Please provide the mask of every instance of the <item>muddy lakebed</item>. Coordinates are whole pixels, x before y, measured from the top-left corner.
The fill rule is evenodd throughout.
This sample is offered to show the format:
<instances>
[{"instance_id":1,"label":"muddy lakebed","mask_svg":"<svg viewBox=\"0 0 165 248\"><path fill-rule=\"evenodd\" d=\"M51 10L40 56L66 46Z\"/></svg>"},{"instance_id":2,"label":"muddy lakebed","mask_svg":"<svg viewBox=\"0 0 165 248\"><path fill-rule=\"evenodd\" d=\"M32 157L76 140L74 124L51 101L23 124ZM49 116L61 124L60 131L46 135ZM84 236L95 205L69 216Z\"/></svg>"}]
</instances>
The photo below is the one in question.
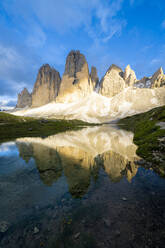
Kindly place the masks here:
<instances>
[{"instance_id":1,"label":"muddy lakebed","mask_svg":"<svg viewBox=\"0 0 165 248\"><path fill-rule=\"evenodd\" d=\"M0 248L63 247L112 247L163 248L165 243L165 180L157 174L151 168L147 170L136 162L141 159L136 155L137 146L133 142L133 133L125 131L114 126L104 125L95 127L88 127L81 130L61 133L44 138L36 137L19 138L11 142L1 143L0 148Z\"/></svg>"}]
</instances>

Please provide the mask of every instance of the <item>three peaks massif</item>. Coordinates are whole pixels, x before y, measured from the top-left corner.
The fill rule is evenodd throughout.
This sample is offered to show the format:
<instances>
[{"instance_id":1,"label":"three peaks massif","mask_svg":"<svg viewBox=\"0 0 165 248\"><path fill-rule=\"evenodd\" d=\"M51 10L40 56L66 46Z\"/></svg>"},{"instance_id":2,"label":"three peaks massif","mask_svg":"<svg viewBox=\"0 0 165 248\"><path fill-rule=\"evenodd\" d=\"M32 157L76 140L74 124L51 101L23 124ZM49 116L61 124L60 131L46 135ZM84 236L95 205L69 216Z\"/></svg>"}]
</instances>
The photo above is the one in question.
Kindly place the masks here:
<instances>
[{"instance_id":1,"label":"three peaks massif","mask_svg":"<svg viewBox=\"0 0 165 248\"><path fill-rule=\"evenodd\" d=\"M61 103L66 104L81 103L89 106L85 110L87 115L94 116L96 117L96 122L100 117L103 121L107 120L107 116L109 116L109 120L114 119L118 117L146 111L154 107L164 105L165 103L165 76L162 68L158 69L152 77L145 77L139 80L136 78L136 74L128 64L124 71L116 65L111 65L102 79L99 81L96 68L92 66L90 73L89 71L88 64L84 55L77 51L72 50L68 55L66 59L65 70L61 79L59 72L47 64L43 65L39 70L35 84L32 93L29 93L26 88L18 95L18 99L16 107L18 109L28 107L32 110L47 104L52 103L56 104ZM18 111L15 113L23 115L34 115L24 109L24 112ZM78 119L88 120L90 118L83 118L80 116L73 116L76 112L68 114ZM95 105L95 112L88 113L90 106L88 105ZM102 108L102 113L99 109L99 115L96 109ZM62 110L61 116L65 115ZM56 115L57 110L54 114Z\"/></svg>"}]
</instances>

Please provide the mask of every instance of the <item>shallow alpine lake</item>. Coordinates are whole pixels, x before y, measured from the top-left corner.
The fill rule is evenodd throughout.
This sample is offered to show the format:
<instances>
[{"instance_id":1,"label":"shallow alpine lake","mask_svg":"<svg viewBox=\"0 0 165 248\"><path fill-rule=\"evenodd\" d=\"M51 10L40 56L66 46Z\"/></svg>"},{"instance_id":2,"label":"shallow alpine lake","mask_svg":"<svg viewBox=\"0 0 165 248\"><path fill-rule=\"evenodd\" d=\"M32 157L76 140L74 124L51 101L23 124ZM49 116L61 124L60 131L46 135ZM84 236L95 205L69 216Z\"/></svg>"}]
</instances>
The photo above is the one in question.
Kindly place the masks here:
<instances>
[{"instance_id":1,"label":"shallow alpine lake","mask_svg":"<svg viewBox=\"0 0 165 248\"><path fill-rule=\"evenodd\" d=\"M0 248L39 248L84 247L93 248L101 247L144 248L163 248L165 244L165 180L150 169L146 170L135 162L140 159L136 154L137 147L133 142L133 133L125 131L114 126L105 125L94 127L89 127L81 130L62 133L44 138L36 137L19 138L14 141L0 144Z\"/></svg>"}]
</instances>

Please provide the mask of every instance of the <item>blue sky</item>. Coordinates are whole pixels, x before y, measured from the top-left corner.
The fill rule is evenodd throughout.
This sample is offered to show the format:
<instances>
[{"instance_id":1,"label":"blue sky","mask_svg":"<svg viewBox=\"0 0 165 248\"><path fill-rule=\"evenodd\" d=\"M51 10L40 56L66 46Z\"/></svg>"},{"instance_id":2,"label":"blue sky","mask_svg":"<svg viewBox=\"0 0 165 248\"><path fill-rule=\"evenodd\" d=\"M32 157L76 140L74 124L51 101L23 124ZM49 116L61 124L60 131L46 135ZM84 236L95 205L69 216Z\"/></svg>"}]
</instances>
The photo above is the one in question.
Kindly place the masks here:
<instances>
[{"instance_id":1,"label":"blue sky","mask_svg":"<svg viewBox=\"0 0 165 248\"><path fill-rule=\"evenodd\" d=\"M61 0L0 0L0 105L11 105L15 104L17 93L25 87L32 91L39 67L44 63L48 63L56 68L62 76L64 69L66 56L71 49L79 50L86 56L89 66L93 65L97 67L99 76L102 77L112 63L116 64L124 69L128 63L135 71L138 78L151 75L161 66L165 69L165 0Z\"/></svg>"}]
</instances>

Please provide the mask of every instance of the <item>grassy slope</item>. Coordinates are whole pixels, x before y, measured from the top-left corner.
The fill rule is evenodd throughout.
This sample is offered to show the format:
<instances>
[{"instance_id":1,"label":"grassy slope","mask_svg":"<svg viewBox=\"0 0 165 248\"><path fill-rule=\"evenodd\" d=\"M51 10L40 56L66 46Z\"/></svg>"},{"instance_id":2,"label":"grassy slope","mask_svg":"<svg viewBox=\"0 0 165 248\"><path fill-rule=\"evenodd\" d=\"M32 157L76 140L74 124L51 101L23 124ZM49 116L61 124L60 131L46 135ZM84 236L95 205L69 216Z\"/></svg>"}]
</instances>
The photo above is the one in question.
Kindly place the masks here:
<instances>
[{"instance_id":1,"label":"grassy slope","mask_svg":"<svg viewBox=\"0 0 165 248\"><path fill-rule=\"evenodd\" d=\"M158 172L163 176L165 176L165 129L160 129L160 127L156 125L157 123L161 122L165 122L165 106L161 107L159 107L145 113L139 114L134 116L128 117L119 121L120 125L127 130L133 131L134 133L134 142L138 147L137 154L144 159L149 162L152 163L152 168Z\"/></svg>"},{"instance_id":2,"label":"grassy slope","mask_svg":"<svg viewBox=\"0 0 165 248\"><path fill-rule=\"evenodd\" d=\"M37 136L46 136L69 130L75 130L80 129L85 126L89 126L93 124L91 124L76 120L49 120L37 119L28 117L24 117L16 116L6 113L2 112L0 112L0 143L4 141L8 141L19 137L23 137L28 136L28 137Z\"/></svg>"}]
</instances>

